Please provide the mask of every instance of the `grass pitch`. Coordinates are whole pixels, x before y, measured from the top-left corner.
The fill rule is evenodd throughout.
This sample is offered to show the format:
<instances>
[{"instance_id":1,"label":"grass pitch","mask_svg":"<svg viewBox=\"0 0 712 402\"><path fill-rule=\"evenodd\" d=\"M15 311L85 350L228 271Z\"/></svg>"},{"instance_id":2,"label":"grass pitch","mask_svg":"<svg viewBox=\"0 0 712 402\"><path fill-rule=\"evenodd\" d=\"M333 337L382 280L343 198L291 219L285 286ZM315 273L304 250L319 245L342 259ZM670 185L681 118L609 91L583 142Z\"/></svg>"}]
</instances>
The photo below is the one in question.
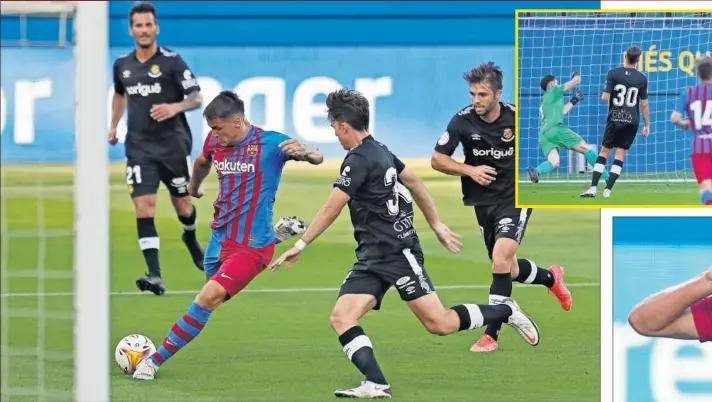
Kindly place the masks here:
<instances>
[{"instance_id":1,"label":"grass pitch","mask_svg":"<svg viewBox=\"0 0 712 402\"><path fill-rule=\"evenodd\" d=\"M439 337L428 334L393 291L386 296L382 311L369 313L360 323L374 343L375 352L398 401L600 401L600 310L599 211L536 210L532 217L519 255L544 265L563 264L574 296L573 311L564 312L542 287L515 287L514 297L537 321L542 331L542 342L536 349L525 344L509 327L502 328L501 350L490 354L472 354L468 349L484 330ZM114 401L310 401L333 400L333 388L356 386L362 377L345 356L327 321L340 284L354 261L354 242L346 210L332 227L308 249L291 271L264 272L242 293L218 310L201 335L163 367L156 382L137 382L122 373L111 358L111 396ZM65 166L3 166L2 265L2 308L2 401L70 400L72 387L73 235L72 168ZM179 237L181 230L166 192L161 189L156 221L161 241L161 262L168 293L163 297L135 293L134 280L146 270L137 243L133 207L126 191L123 165L114 165L111 176L111 345L129 333L143 333L159 344L174 321L184 313L203 281L203 274L195 269ZM434 196L444 221L464 236L465 247L460 255L451 255L438 244L421 215L416 219L426 256L426 267L444 304L486 303L492 274L472 208L462 207L458 179L434 173L426 164L413 163ZM275 208L275 216L298 215L309 221L330 192L339 164L326 162L322 167L291 165L286 170ZM207 197L197 201L200 241L207 242L212 199L215 193L214 177L206 180ZM279 254L291 241L276 250Z\"/></svg>"},{"instance_id":2,"label":"grass pitch","mask_svg":"<svg viewBox=\"0 0 712 402\"><path fill-rule=\"evenodd\" d=\"M602 196L605 185L602 179L596 198L580 198L580 194L588 189L590 182L574 183L520 183L518 189L518 204L524 206L563 206L586 207L645 206L702 206L695 181L681 182L626 183L623 179L616 183L613 189L611 198L605 200Z\"/></svg>"}]
</instances>

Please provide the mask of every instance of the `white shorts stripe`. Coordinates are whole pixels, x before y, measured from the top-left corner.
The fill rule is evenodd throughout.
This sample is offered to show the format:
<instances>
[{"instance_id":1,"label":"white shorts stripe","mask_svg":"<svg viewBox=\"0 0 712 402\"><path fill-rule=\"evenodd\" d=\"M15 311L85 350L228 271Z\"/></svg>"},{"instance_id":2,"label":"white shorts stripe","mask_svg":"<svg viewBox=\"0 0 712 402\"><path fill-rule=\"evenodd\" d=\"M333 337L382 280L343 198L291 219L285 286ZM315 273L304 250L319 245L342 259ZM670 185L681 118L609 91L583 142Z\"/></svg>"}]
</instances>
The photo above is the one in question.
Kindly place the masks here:
<instances>
[{"instance_id":1,"label":"white shorts stripe","mask_svg":"<svg viewBox=\"0 0 712 402\"><path fill-rule=\"evenodd\" d=\"M354 353L361 349L361 348L366 347L373 348L372 344L369 338L365 335L359 335L343 347L343 351L347 356L350 361Z\"/></svg>"},{"instance_id":2,"label":"white shorts stripe","mask_svg":"<svg viewBox=\"0 0 712 402\"><path fill-rule=\"evenodd\" d=\"M516 233L515 236L517 242L520 243L527 222L529 209L525 208L521 208L520 215Z\"/></svg>"}]
</instances>

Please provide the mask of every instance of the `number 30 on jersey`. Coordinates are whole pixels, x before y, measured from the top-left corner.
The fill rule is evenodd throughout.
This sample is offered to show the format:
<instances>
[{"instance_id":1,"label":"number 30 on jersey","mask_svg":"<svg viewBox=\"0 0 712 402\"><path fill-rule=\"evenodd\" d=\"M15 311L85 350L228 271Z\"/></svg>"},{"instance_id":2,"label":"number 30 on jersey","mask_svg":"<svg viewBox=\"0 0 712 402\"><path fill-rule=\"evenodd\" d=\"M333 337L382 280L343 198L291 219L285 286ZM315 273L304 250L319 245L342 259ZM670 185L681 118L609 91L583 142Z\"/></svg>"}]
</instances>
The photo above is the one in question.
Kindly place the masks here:
<instances>
[{"instance_id":1,"label":"number 30 on jersey","mask_svg":"<svg viewBox=\"0 0 712 402\"><path fill-rule=\"evenodd\" d=\"M399 200L401 198L408 203L412 203L413 199L411 194L405 186L397 180L398 175L396 169L392 167L387 170L384 179L384 184L387 186L393 186L393 198L388 199L386 203L388 212L392 216L398 215L400 211Z\"/></svg>"}]
</instances>

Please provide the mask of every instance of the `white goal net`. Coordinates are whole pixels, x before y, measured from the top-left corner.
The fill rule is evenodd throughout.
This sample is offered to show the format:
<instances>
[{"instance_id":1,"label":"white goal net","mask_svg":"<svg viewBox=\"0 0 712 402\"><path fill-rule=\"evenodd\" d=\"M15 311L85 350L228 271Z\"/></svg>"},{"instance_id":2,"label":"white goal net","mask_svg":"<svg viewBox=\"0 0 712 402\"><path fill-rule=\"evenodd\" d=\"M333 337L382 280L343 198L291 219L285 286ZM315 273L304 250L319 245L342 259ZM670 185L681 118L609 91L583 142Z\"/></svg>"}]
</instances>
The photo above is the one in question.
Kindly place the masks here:
<instances>
[{"instance_id":1,"label":"white goal net","mask_svg":"<svg viewBox=\"0 0 712 402\"><path fill-rule=\"evenodd\" d=\"M524 183L528 166L536 166L546 159L538 147L539 106L542 94L539 82L544 75L553 74L561 82L567 81L574 70L580 72L582 80L581 89L587 97L565 117L564 124L581 135L598 152L607 116L608 106L601 98L608 69L621 66L626 49L634 45L640 47L643 52L638 68L647 76L650 108L650 137L644 138L639 135L626 157L624 173L620 181L685 181L693 179L689 160L691 136L670 123L670 116L683 89L696 83L694 65L696 57L712 51L712 13L690 12L669 13L661 12L566 12L524 12L517 14L518 46L517 50L518 70L519 150L518 169ZM545 177L552 182L588 181L592 169L579 154L563 151L559 170ZM641 131L643 122L641 111Z\"/></svg>"},{"instance_id":2,"label":"white goal net","mask_svg":"<svg viewBox=\"0 0 712 402\"><path fill-rule=\"evenodd\" d=\"M104 88L107 84L107 2L3 1L0 6L3 18L2 67L2 163L0 167L0 311L2 331L0 335L0 400L5 401L105 401L109 399L108 296L108 167L105 137L106 117ZM75 135L76 142L68 146L58 146L54 139L61 134ZM38 33L37 26L46 28Z\"/></svg>"}]
</instances>

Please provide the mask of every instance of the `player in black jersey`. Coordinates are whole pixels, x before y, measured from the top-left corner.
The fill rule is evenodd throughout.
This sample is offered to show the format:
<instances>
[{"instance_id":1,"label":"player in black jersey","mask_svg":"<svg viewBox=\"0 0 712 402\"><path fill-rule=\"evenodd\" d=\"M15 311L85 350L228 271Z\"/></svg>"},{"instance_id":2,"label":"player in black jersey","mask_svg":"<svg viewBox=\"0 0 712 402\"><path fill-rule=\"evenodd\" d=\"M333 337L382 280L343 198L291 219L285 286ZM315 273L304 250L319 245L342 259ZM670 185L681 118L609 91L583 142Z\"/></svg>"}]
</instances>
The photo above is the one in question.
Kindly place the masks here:
<instances>
[{"instance_id":1,"label":"player in black jersey","mask_svg":"<svg viewBox=\"0 0 712 402\"><path fill-rule=\"evenodd\" d=\"M366 378L358 388L336 390L337 397L374 398L391 398L391 390L374 356L372 343L357 322L370 309L380 310L382 298L391 286L395 286L401 297L429 332L440 336L477 328L494 322L511 324L530 345L538 345L539 334L535 323L524 315L512 298L503 299L499 305L463 304L447 309L440 302L424 266L424 257L414 225L413 199L417 203L440 242L451 252L458 253L460 247L459 236L450 231L439 219L435 206L423 182L383 145L371 137L367 131L369 123L369 108L367 99L358 92L342 89L328 95L326 103L331 124L342 146L348 151L330 197L321 208L300 240L270 265L272 272L286 261L288 269L299 257L301 252L333 223L347 203L357 243L356 253L357 261L344 280L331 316L331 324L347 356Z\"/></svg>"},{"instance_id":2,"label":"player in black jersey","mask_svg":"<svg viewBox=\"0 0 712 402\"><path fill-rule=\"evenodd\" d=\"M556 265L546 269L539 268L533 261L516 258L517 248L522 241L532 210L516 208L514 194L515 184L514 145L516 116L514 106L500 101L503 75L499 67L491 62L479 66L463 75L468 84L472 104L459 111L451 120L437 143L431 162L433 168L445 174L461 176L463 201L466 206L474 206L475 212L489 257L492 262L493 278L489 298L491 305L512 296L512 280L528 284L544 285L556 296L565 310L571 309L571 296L564 283L564 272L562 267ZM488 352L498 348L498 336L501 324L495 323L488 326L484 334L470 349L474 352ZM452 156L461 143L465 154L465 163L457 162Z\"/></svg>"},{"instance_id":3,"label":"player in black jersey","mask_svg":"<svg viewBox=\"0 0 712 402\"><path fill-rule=\"evenodd\" d=\"M166 291L162 282L159 260L159 239L154 220L156 204L156 193L161 181L168 188L174 206L183 227L182 240L188 249L195 265L202 270L203 250L196 238L196 211L187 190L191 166L192 135L184 113L201 106L200 88L190 69L178 54L164 47L159 47L155 41L158 30L155 8L151 4L143 3L135 6L130 10L130 33L134 38L136 46L134 51L117 59L113 65L114 95L112 105L112 117L109 136L110 144L117 144L117 126L125 110L128 109L125 148L127 161L126 178L129 191L135 205L139 243L148 268L147 276L137 279L136 284L141 291L149 290L159 296Z\"/></svg>"},{"instance_id":4,"label":"player in black jersey","mask_svg":"<svg viewBox=\"0 0 712 402\"><path fill-rule=\"evenodd\" d=\"M648 82L647 77L636 69L636 65L640 59L642 51L638 46L633 46L627 49L623 67L613 68L608 73L602 98L603 102L608 102L609 108L605 130L602 142L602 148L594 166L591 185L588 190L581 194L581 198L594 198L597 193L597 185L604 170L612 148L616 148L613 165L610 170L610 178L603 193L603 198L609 198L613 187L621 173L625 156L635 139L639 128L640 116L640 105L643 113L644 125L641 135L646 138L650 132L649 106L648 99Z\"/></svg>"}]
</instances>

